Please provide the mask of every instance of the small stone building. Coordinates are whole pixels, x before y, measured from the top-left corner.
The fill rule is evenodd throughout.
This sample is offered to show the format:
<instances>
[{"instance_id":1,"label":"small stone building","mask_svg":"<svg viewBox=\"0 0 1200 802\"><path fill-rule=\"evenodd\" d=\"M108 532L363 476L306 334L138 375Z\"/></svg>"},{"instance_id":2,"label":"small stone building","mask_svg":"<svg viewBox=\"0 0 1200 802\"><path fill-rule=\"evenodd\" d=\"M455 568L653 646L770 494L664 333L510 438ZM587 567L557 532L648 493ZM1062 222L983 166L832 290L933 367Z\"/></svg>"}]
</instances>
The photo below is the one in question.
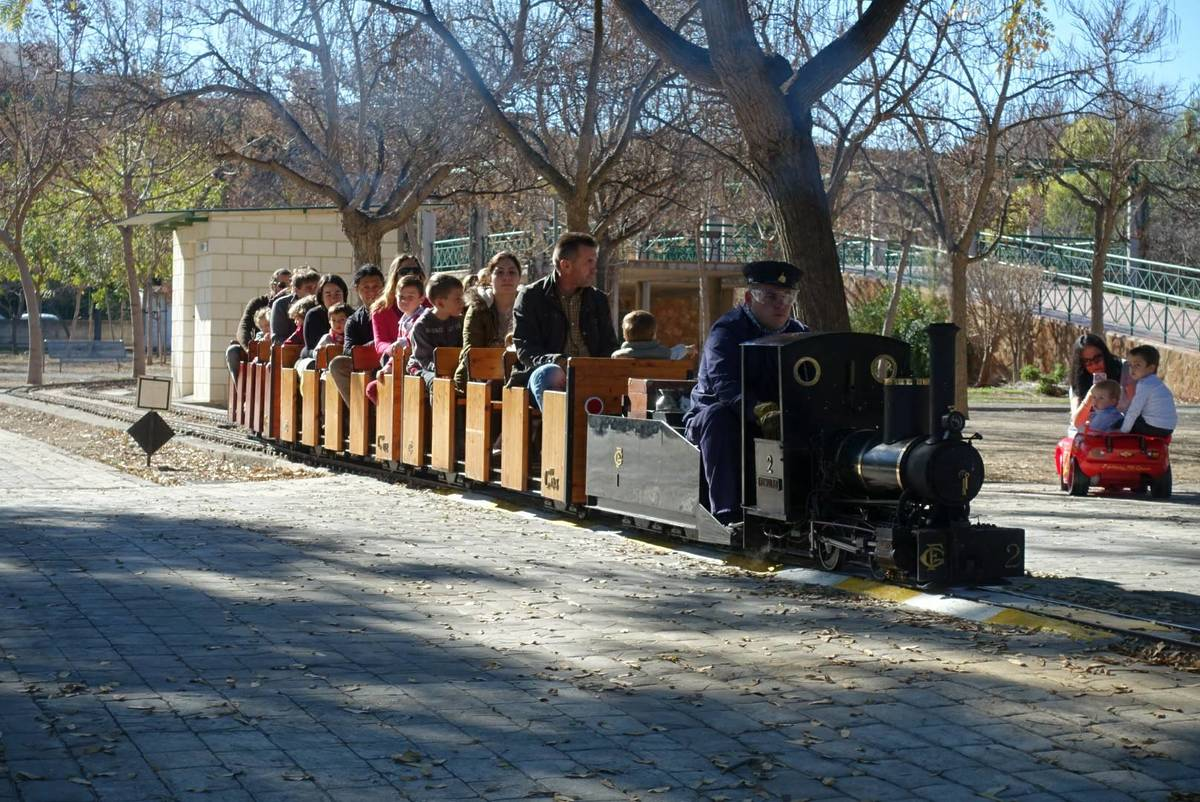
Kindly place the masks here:
<instances>
[{"instance_id":1,"label":"small stone building","mask_svg":"<svg viewBox=\"0 0 1200 802\"><path fill-rule=\"evenodd\" d=\"M152 225L173 230L172 372L174 397L200 403L225 404L229 378L224 353L234 336L245 305L252 297L267 292L271 274L276 268L307 265L322 273L335 273L348 280L354 268L351 245L343 234L336 209L314 208L176 210L147 213L122 221L126 225ZM386 259L399 251L400 229L385 237L383 251Z\"/></svg>"}]
</instances>

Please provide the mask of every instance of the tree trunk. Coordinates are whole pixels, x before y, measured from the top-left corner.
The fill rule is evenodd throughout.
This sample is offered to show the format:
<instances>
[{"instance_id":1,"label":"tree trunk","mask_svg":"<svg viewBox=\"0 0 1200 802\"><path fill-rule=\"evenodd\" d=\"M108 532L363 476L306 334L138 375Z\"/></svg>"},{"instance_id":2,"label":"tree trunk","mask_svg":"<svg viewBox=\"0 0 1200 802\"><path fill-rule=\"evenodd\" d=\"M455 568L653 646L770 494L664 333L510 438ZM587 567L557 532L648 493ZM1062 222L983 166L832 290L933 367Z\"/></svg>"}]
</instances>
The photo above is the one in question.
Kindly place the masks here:
<instances>
[{"instance_id":1,"label":"tree trunk","mask_svg":"<svg viewBox=\"0 0 1200 802\"><path fill-rule=\"evenodd\" d=\"M901 250L892 292L882 329L882 336L891 337L895 326L895 320L903 287L903 279L906 269L912 242L912 232L907 230L902 241Z\"/></svg>"},{"instance_id":2,"label":"tree trunk","mask_svg":"<svg viewBox=\"0 0 1200 802\"><path fill-rule=\"evenodd\" d=\"M137 378L146 374L146 341L144 323L141 312L142 306L140 295L141 289L135 259L133 244L134 230L128 226L120 226L122 249L132 329L133 378Z\"/></svg>"},{"instance_id":3,"label":"tree trunk","mask_svg":"<svg viewBox=\"0 0 1200 802\"><path fill-rule=\"evenodd\" d=\"M75 299L69 335L70 339L74 340L78 338L78 325L80 318L84 289L82 285L77 285L75 289Z\"/></svg>"},{"instance_id":4,"label":"tree trunk","mask_svg":"<svg viewBox=\"0 0 1200 802\"><path fill-rule=\"evenodd\" d=\"M28 354L27 385L41 385L43 381L43 367L44 351L40 313L40 301L29 263L19 242L15 243L10 241L6 243L18 267L28 318L29 349Z\"/></svg>"},{"instance_id":5,"label":"tree trunk","mask_svg":"<svg viewBox=\"0 0 1200 802\"><path fill-rule=\"evenodd\" d=\"M967 337L968 323L967 270L970 261L967 252L955 250L950 253L951 268L950 287L950 303L951 321L960 328L956 336L955 361L956 409L968 416L968 392Z\"/></svg>"},{"instance_id":6,"label":"tree trunk","mask_svg":"<svg viewBox=\"0 0 1200 802\"><path fill-rule=\"evenodd\" d=\"M1100 336L1104 336L1104 286L1107 257L1115 225L1115 211L1098 209L1094 211L1093 227L1094 231L1094 246L1091 267L1090 294L1091 301L1090 332Z\"/></svg>"},{"instance_id":7,"label":"tree trunk","mask_svg":"<svg viewBox=\"0 0 1200 802\"><path fill-rule=\"evenodd\" d=\"M146 368L153 364L153 358L154 340L152 318L153 300L153 267L147 270L143 286L142 299L142 313L138 318L143 321L144 349Z\"/></svg>"},{"instance_id":8,"label":"tree trunk","mask_svg":"<svg viewBox=\"0 0 1200 802\"><path fill-rule=\"evenodd\" d=\"M350 273L366 263L375 264L386 270L387 265L382 261L382 238L388 232L382 225L355 209L348 208L341 211L342 229L353 249L353 263L350 268ZM425 266L427 272L431 272L432 266Z\"/></svg>"},{"instance_id":9,"label":"tree trunk","mask_svg":"<svg viewBox=\"0 0 1200 802\"><path fill-rule=\"evenodd\" d=\"M798 267L802 271L797 304L805 323L817 331L849 331L849 319L844 288L818 156L812 137L811 116L807 111L796 124L790 141L778 141L762 135L755 126L743 125L757 182L768 197L786 260Z\"/></svg>"}]
</instances>

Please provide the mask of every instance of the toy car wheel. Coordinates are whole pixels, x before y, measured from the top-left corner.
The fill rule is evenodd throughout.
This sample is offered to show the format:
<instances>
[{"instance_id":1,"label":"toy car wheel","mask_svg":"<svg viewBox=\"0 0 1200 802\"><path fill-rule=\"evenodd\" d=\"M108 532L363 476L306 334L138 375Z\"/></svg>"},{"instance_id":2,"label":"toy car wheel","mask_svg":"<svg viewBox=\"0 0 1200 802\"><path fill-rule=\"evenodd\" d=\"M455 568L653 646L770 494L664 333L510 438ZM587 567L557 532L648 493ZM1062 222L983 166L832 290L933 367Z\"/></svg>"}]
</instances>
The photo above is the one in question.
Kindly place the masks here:
<instances>
[{"instance_id":1,"label":"toy car wheel","mask_svg":"<svg viewBox=\"0 0 1200 802\"><path fill-rule=\"evenodd\" d=\"M1077 460L1072 459L1070 463L1069 476L1069 494L1073 496L1086 496L1090 487L1090 482L1089 478L1079 467Z\"/></svg>"},{"instance_id":2,"label":"toy car wheel","mask_svg":"<svg viewBox=\"0 0 1200 802\"><path fill-rule=\"evenodd\" d=\"M1151 497L1158 499L1169 499L1172 492L1172 473L1169 466L1164 474L1150 482L1150 491Z\"/></svg>"}]
</instances>

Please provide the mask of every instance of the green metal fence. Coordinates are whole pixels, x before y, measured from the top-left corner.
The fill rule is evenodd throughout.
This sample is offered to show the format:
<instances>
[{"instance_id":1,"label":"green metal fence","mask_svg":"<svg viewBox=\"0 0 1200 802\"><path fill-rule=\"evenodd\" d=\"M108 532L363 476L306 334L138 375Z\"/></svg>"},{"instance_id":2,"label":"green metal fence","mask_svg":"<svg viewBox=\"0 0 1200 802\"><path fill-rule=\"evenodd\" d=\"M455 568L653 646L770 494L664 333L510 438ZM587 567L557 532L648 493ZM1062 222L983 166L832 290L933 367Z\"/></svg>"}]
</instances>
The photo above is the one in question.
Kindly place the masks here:
<instances>
[{"instance_id":1,"label":"green metal fence","mask_svg":"<svg viewBox=\"0 0 1200 802\"><path fill-rule=\"evenodd\" d=\"M433 264L430 271L436 272L467 269L470 265L470 237L460 237L451 239L435 241L433 249Z\"/></svg>"},{"instance_id":2,"label":"green metal fence","mask_svg":"<svg viewBox=\"0 0 1200 802\"><path fill-rule=\"evenodd\" d=\"M1200 348L1200 269L1127 257L1120 254L1108 254L1104 266L1104 320L1106 330L1154 336L1165 342ZM997 240L990 235L981 238L981 248L993 247L992 258L1002 263L1042 267L1044 280L1038 312L1065 317L1069 322L1086 323L1090 321L1093 250L1033 238L1002 237Z\"/></svg>"},{"instance_id":3,"label":"green metal fence","mask_svg":"<svg viewBox=\"0 0 1200 802\"><path fill-rule=\"evenodd\" d=\"M1105 321L1107 329L1158 338L1166 342L1200 348L1200 269L1136 259L1114 253L1106 259L1104 289ZM1076 324L1090 321L1091 249L1045 238L1003 237L997 242L987 234L979 240L980 250L994 247L989 257L1000 264L1041 267L1043 278L1038 312ZM860 237L841 236L837 244L841 270L892 282L900 260L899 243L883 243ZM701 237L704 261L729 264L773 257L772 245L750 230L741 230ZM687 235L643 239L632 252L638 260L694 263L698 260L696 238ZM909 285L940 286L947 282L945 255L936 248L912 246L904 281ZM490 235L484 244L484 260L501 250L510 250L525 259L550 251L553 237L526 231L509 231ZM469 237L435 242L433 271L468 269L471 251Z\"/></svg>"}]
</instances>

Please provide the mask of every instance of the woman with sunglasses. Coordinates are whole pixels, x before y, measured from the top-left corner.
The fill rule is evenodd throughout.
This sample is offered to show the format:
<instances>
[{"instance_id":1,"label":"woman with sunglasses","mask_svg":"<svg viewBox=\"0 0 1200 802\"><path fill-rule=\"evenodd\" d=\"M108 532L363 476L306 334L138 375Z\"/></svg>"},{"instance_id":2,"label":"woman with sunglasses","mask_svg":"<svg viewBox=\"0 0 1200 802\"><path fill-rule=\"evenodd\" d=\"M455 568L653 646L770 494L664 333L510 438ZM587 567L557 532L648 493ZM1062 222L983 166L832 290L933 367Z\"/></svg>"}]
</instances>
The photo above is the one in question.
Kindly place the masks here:
<instances>
[{"instance_id":1,"label":"woman with sunglasses","mask_svg":"<svg viewBox=\"0 0 1200 802\"><path fill-rule=\"evenodd\" d=\"M1096 382L1106 379L1117 380L1121 387L1121 394L1116 408L1122 413L1128 408L1134 391L1134 382L1125 363L1110 352L1104 337L1089 333L1079 337L1075 344L1069 374L1069 394L1071 413L1068 435L1073 436L1087 419L1092 407L1091 389Z\"/></svg>"},{"instance_id":2,"label":"woman with sunglasses","mask_svg":"<svg viewBox=\"0 0 1200 802\"><path fill-rule=\"evenodd\" d=\"M409 252L397 256L390 264L383 292L371 306L371 322L374 336L373 345L382 360L390 358L405 345L401 340L401 323L412 314L401 307L402 283L412 285L413 281L403 282L407 277L412 276L422 288L425 281L425 273L417 257ZM416 312L420 312L431 306L422 291ZM410 329L413 321L408 320Z\"/></svg>"}]
</instances>

